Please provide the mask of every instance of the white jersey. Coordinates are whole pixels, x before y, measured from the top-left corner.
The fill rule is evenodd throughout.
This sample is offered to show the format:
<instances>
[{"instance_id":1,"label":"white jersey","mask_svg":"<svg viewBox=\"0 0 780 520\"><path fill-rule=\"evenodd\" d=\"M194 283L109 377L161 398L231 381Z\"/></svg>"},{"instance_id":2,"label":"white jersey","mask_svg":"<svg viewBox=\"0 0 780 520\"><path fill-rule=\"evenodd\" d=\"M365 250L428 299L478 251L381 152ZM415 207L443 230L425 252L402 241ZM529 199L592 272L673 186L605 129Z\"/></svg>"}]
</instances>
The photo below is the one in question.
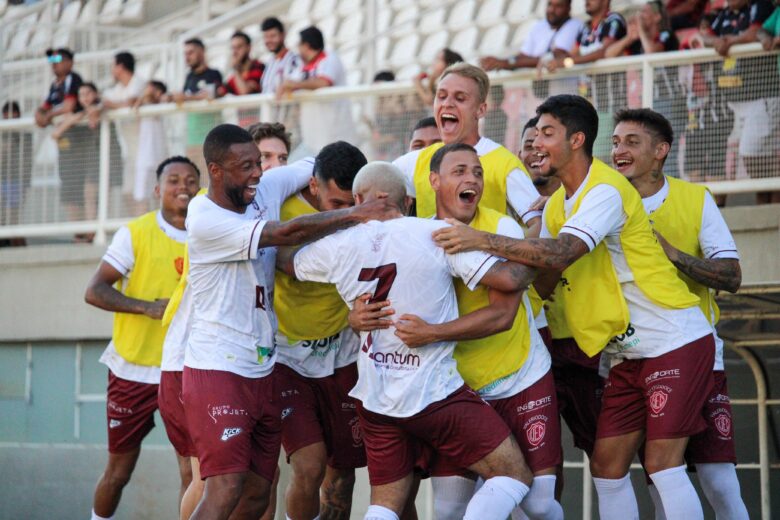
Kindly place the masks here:
<instances>
[{"instance_id":1,"label":"white jersey","mask_svg":"<svg viewBox=\"0 0 780 520\"><path fill-rule=\"evenodd\" d=\"M614 187L604 184L596 186L585 195L576 214L570 217L574 203L587 182L587 176L574 195L563 202L567 220L559 232L572 234L582 239L591 251L603 240L606 244L630 314L630 325L634 330L634 334L614 338L603 351L616 362L625 359L654 358L681 347L711 333L712 327L697 305L686 309L666 309L655 304L645 295L634 281L634 275L627 263L620 240L620 234L626 219L620 194ZM548 239L551 235L543 217L541 237Z\"/></svg>"},{"instance_id":2,"label":"white jersey","mask_svg":"<svg viewBox=\"0 0 780 520\"><path fill-rule=\"evenodd\" d=\"M526 225L532 218L541 217L541 211L529 209L540 196L528 175L519 169L513 169L506 178L506 195L508 204ZM414 184L414 176L420 149L406 153L392 162L404 173L406 180L407 194L411 197L416 197L416 190ZM475 147L477 154L481 157L496 149L501 145L485 137L481 137Z\"/></svg>"},{"instance_id":3,"label":"white jersey","mask_svg":"<svg viewBox=\"0 0 780 520\"><path fill-rule=\"evenodd\" d=\"M185 349L188 342L191 329L192 319L192 299L190 286L188 284L183 292L177 309L169 325L163 344L161 367L161 371L182 371L184 365Z\"/></svg>"},{"instance_id":4,"label":"white jersey","mask_svg":"<svg viewBox=\"0 0 780 520\"><path fill-rule=\"evenodd\" d=\"M428 323L444 323L458 318L458 308L451 277L458 275L472 291L497 259L483 252L473 252L448 255L431 240L432 232L448 225L443 222L409 217L403 217L383 222L371 221L324 238L300 250L294 260L296 278L302 280L334 284L342 298L350 307L358 296L364 293L373 293L376 299L392 301L397 317L406 313L417 315ZM361 333L361 347L358 359L359 382L349 394L362 401L364 407L373 412L393 417L408 417L416 414L432 403L442 400L464 384L453 358L454 342L441 342L414 349L408 348L390 329Z\"/></svg>"},{"instance_id":5,"label":"white jersey","mask_svg":"<svg viewBox=\"0 0 780 520\"><path fill-rule=\"evenodd\" d=\"M107 366L118 377L131 381L150 384L158 384L160 379L160 367L134 364L124 359L116 350L112 339L98 361ZM126 226L122 226L114 236L110 245L103 257L102 260L110 265L126 278L131 277L135 262L135 256L130 231ZM156 219L160 228L169 238L182 243L186 241L186 231L178 229L163 219L161 211L157 211Z\"/></svg>"},{"instance_id":6,"label":"white jersey","mask_svg":"<svg viewBox=\"0 0 780 520\"><path fill-rule=\"evenodd\" d=\"M719 210L713 198L709 192L705 192L705 197L703 209L701 226L698 236L699 243L706 259L720 258L740 260L736 245L728 227ZM646 211L652 222L652 214L661 206L668 196L669 190L669 183L665 180L664 186L655 194L642 199ZM724 370L723 357L724 342L717 334L715 327L712 328L716 347L714 370ZM714 318L714 309L710 309L710 318Z\"/></svg>"},{"instance_id":7,"label":"white jersey","mask_svg":"<svg viewBox=\"0 0 780 520\"><path fill-rule=\"evenodd\" d=\"M285 167L274 168L263 175L254 200L242 214L225 209L215 204L208 196L196 197L190 204L186 221L190 264L188 282L192 297L192 325L183 363L190 368L229 371L245 377L255 378L264 377L271 372L275 358L274 336L276 329L276 320L273 310L273 295L276 249L272 247L259 249L258 245L263 228L268 221L279 220L280 207L285 199L305 186L312 174L313 159L309 158Z\"/></svg>"}]
</instances>

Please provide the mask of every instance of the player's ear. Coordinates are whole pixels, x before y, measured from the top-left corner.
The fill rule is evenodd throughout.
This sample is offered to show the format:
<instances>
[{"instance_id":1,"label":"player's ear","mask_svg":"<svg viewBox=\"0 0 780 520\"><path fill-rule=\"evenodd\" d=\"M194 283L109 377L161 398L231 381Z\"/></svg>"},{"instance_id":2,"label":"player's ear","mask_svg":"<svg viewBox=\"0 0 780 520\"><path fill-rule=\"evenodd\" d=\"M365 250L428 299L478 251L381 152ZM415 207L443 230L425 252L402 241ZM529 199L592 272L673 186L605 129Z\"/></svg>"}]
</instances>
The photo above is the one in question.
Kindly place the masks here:
<instances>
[{"instance_id":1,"label":"player's ear","mask_svg":"<svg viewBox=\"0 0 780 520\"><path fill-rule=\"evenodd\" d=\"M429 175L429 181L433 190L437 192L440 186L440 174L437 172L431 171Z\"/></svg>"},{"instance_id":2,"label":"player's ear","mask_svg":"<svg viewBox=\"0 0 780 520\"><path fill-rule=\"evenodd\" d=\"M154 188L154 194L155 198L159 200L160 198L160 179L158 179L158 181Z\"/></svg>"},{"instance_id":3,"label":"player's ear","mask_svg":"<svg viewBox=\"0 0 780 520\"><path fill-rule=\"evenodd\" d=\"M209 176L219 180L221 180L222 176L222 169L220 165L215 162L211 162L207 164L207 169L209 173Z\"/></svg>"},{"instance_id":4,"label":"player's ear","mask_svg":"<svg viewBox=\"0 0 780 520\"><path fill-rule=\"evenodd\" d=\"M404 203L403 214L405 215L409 215L411 211L412 206L414 202L413 198L407 195L404 199Z\"/></svg>"},{"instance_id":5,"label":"player's ear","mask_svg":"<svg viewBox=\"0 0 780 520\"><path fill-rule=\"evenodd\" d=\"M671 147L669 143L665 142L661 142L656 145L655 152L655 160L663 160L667 156L669 152Z\"/></svg>"},{"instance_id":6,"label":"player's ear","mask_svg":"<svg viewBox=\"0 0 780 520\"><path fill-rule=\"evenodd\" d=\"M585 136L584 132L575 132L569 137L569 142L572 149L577 149L583 147L585 142Z\"/></svg>"},{"instance_id":7,"label":"player's ear","mask_svg":"<svg viewBox=\"0 0 780 520\"><path fill-rule=\"evenodd\" d=\"M318 187L319 189L318 182L316 176L312 175L309 180L309 188L312 195L316 197L318 194Z\"/></svg>"},{"instance_id":8,"label":"player's ear","mask_svg":"<svg viewBox=\"0 0 780 520\"><path fill-rule=\"evenodd\" d=\"M358 205L359 205L363 204L365 201L364 197L359 193L354 193L354 199L356 207Z\"/></svg>"},{"instance_id":9,"label":"player's ear","mask_svg":"<svg viewBox=\"0 0 780 520\"><path fill-rule=\"evenodd\" d=\"M482 102L478 108L477 113L477 119L483 118L486 114L487 110L487 104L486 102Z\"/></svg>"}]
</instances>

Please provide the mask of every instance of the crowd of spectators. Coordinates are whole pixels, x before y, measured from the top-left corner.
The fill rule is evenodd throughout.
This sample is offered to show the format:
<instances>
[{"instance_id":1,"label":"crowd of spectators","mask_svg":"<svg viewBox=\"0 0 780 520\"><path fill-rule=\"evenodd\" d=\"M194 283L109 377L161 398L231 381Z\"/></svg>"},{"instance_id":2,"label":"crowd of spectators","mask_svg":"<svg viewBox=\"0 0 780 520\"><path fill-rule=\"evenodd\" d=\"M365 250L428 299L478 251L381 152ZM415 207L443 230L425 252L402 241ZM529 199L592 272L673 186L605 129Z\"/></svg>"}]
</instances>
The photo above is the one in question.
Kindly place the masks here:
<instances>
[{"instance_id":1,"label":"crowd of spectators","mask_svg":"<svg viewBox=\"0 0 780 520\"><path fill-rule=\"evenodd\" d=\"M714 48L725 59L694 66L685 75L675 67L655 67L654 107L666 116L686 144L684 160L686 175L694 180L711 180L723 175L728 143L738 143L738 154L751 178L780 169L778 158L780 151L780 61L771 56L731 59L728 50L735 44L760 41L766 51L780 47L780 9L769 0L651 0L629 16L611 10L611 0L585 0L585 10L590 19L584 22L571 16L571 0L548 0L544 18L533 25L517 54L504 57L484 56L479 61L484 70L537 69L532 91L537 98L573 91L589 96L599 111L607 115L628 104L627 76L622 72L577 77L556 75L557 71L607 58L706 47ZM34 114L39 127L55 126L52 135L59 151L60 200L68 220L91 220L96 218L100 119L104 110L158 103L213 99L228 95L271 93L283 101L294 92L346 85L346 71L337 53L327 50L322 32L314 25L301 30L296 50L285 47L286 31L281 21L272 16L261 23L263 45L271 57L264 63L252 55L252 40L245 32L236 31L230 39L230 64L225 76L207 64L205 42L195 37L184 42L183 57L189 70L181 89L170 92L164 83L135 75L135 57L129 52L116 53L112 69L113 85L101 92L73 70L74 54L69 48L49 49L46 54L55 78L44 101ZM167 155L164 123L159 117L121 119L111 125L111 187L120 191L124 215L137 215L148 209L157 163ZM440 49L428 70L414 78L414 95L381 97L369 122L379 156L390 159L405 148L410 131L409 124L429 113L439 75L448 66L464 59L454 49ZM304 101L296 105L278 103L269 119L284 123L301 143L302 153L314 153L335 135L348 142L356 137L349 99L333 101ZM16 223L29 178L29 153L3 170L2 225ZM187 113L186 154L201 164L203 136L222 119L219 112ZM493 87L483 129L500 142L508 120L502 107L504 93L501 87ZM268 160L290 156L290 135L271 126L252 127L268 134ZM257 110L241 110L238 121L245 127L258 120ZM677 174L679 139L667 162L670 173ZM15 142L4 137L1 161L10 165L14 153L4 151ZM18 105L6 102L2 117L19 117ZM391 71L382 71L374 77L376 82L396 80ZM761 201L780 202L779 194L763 194Z\"/></svg>"}]
</instances>

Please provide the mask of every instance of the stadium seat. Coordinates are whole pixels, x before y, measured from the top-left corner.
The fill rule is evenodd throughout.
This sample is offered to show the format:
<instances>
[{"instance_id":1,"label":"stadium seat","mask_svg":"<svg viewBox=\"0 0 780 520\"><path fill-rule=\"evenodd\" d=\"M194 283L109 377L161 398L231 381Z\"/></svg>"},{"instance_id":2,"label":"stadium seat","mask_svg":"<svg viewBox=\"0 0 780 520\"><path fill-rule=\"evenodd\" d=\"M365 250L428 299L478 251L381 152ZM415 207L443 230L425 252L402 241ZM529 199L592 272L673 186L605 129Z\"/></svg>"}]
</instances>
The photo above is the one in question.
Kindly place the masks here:
<instances>
[{"instance_id":1,"label":"stadium seat","mask_svg":"<svg viewBox=\"0 0 780 520\"><path fill-rule=\"evenodd\" d=\"M321 31L325 40L326 44L335 40L335 35L337 31L339 19L336 15L332 15L325 18L316 23L316 25Z\"/></svg>"},{"instance_id":2,"label":"stadium seat","mask_svg":"<svg viewBox=\"0 0 780 520\"><path fill-rule=\"evenodd\" d=\"M411 33L396 42L393 47L389 60L390 64L394 67L400 67L408 64L412 62L416 59L416 54L419 43L419 36L415 33Z\"/></svg>"},{"instance_id":3,"label":"stadium seat","mask_svg":"<svg viewBox=\"0 0 780 520\"><path fill-rule=\"evenodd\" d=\"M477 26L484 28L489 28L503 21L503 12L505 5L505 0L484 0L481 4L476 20Z\"/></svg>"},{"instance_id":4,"label":"stadium seat","mask_svg":"<svg viewBox=\"0 0 780 520\"><path fill-rule=\"evenodd\" d=\"M538 19L542 19L545 18L546 13L547 3L546 1L539 1L536 6L535 11L533 16Z\"/></svg>"},{"instance_id":5,"label":"stadium seat","mask_svg":"<svg viewBox=\"0 0 780 520\"><path fill-rule=\"evenodd\" d=\"M440 50L446 47L450 36L446 30L441 30L428 36L422 45L418 55L418 62L425 64L430 64Z\"/></svg>"},{"instance_id":6,"label":"stadium seat","mask_svg":"<svg viewBox=\"0 0 780 520\"><path fill-rule=\"evenodd\" d=\"M345 69L350 70L354 68L360 68L359 60L361 47L359 46L354 46L341 52L339 52L339 56Z\"/></svg>"},{"instance_id":7,"label":"stadium seat","mask_svg":"<svg viewBox=\"0 0 780 520\"><path fill-rule=\"evenodd\" d=\"M145 5L143 0L128 0L124 5L122 9L121 18L123 22L134 24L139 23L143 21L144 9Z\"/></svg>"},{"instance_id":8,"label":"stadium seat","mask_svg":"<svg viewBox=\"0 0 780 520\"><path fill-rule=\"evenodd\" d=\"M365 9L360 0L340 0L338 5L337 12L340 16L344 16L345 17L353 14L357 12L362 12L367 9Z\"/></svg>"},{"instance_id":9,"label":"stadium seat","mask_svg":"<svg viewBox=\"0 0 780 520\"><path fill-rule=\"evenodd\" d=\"M585 0L572 0L572 4L571 11L572 16L584 19L588 17L585 11Z\"/></svg>"},{"instance_id":10,"label":"stadium seat","mask_svg":"<svg viewBox=\"0 0 780 520\"><path fill-rule=\"evenodd\" d=\"M346 84L349 86L357 86L363 84L363 72L360 68L356 68L351 70L347 73Z\"/></svg>"},{"instance_id":11,"label":"stadium seat","mask_svg":"<svg viewBox=\"0 0 780 520\"><path fill-rule=\"evenodd\" d=\"M403 9L396 12L392 21L389 32L394 38L402 38L411 33L417 33L417 29L416 27L418 16L418 9Z\"/></svg>"},{"instance_id":12,"label":"stadium seat","mask_svg":"<svg viewBox=\"0 0 780 520\"><path fill-rule=\"evenodd\" d=\"M509 25L504 23L490 28L484 33L479 49L479 53L481 56L490 55L501 55L505 53L509 32Z\"/></svg>"},{"instance_id":13,"label":"stadium seat","mask_svg":"<svg viewBox=\"0 0 780 520\"><path fill-rule=\"evenodd\" d=\"M286 19L290 22L298 21L307 18L310 14L310 9L312 0L293 0L287 12Z\"/></svg>"},{"instance_id":14,"label":"stadium seat","mask_svg":"<svg viewBox=\"0 0 780 520\"><path fill-rule=\"evenodd\" d=\"M25 17L18 23L16 31L11 38L10 43L5 50L8 57L17 57L23 55L26 51L36 23L38 19L38 15L36 12Z\"/></svg>"},{"instance_id":15,"label":"stadium seat","mask_svg":"<svg viewBox=\"0 0 780 520\"><path fill-rule=\"evenodd\" d=\"M88 25L94 23L98 16L99 3L95 1L86 1L83 5L78 21L80 25Z\"/></svg>"},{"instance_id":16,"label":"stadium seat","mask_svg":"<svg viewBox=\"0 0 780 520\"><path fill-rule=\"evenodd\" d=\"M507 22L514 24L523 22L529 19L533 10L534 4L534 0L512 0L507 10L505 18Z\"/></svg>"},{"instance_id":17,"label":"stadium seat","mask_svg":"<svg viewBox=\"0 0 780 520\"><path fill-rule=\"evenodd\" d=\"M315 0L310 13L307 15L314 20L319 20L330 16L334 14L336 10L336 0Z\"/></svg>"},{"instance_id":18,"label":"stadium seat","mask_svg":"<svg viewBox=\"0 0 780 520\"><path fill-rule=\"evenodd\" d=\"M387 63L387 58L390 47L390 37L382 36L377 38L374 45L375 51L375 62L383 66Z\"/></svg>"},{"instance_id":19,"label":"stadium seat","mask_svg":"<svg viewBox=\"0 0 780 520\"><path fill-rule=\"evenodd\" d=\"M106 0L100 13L100 23L111 24L119 21L123 0Z\"/></svg>"},{"instance_id":20,"label":"stadium seat","mask_svg":"<svg viewBox=\"0 0 780 520\"><path fill-rule=\"evenodd\" d=\"M419 74L421 70L420 66L415 63L404 66L396 72L396 81L406 81L410 80Z\"/></svg>"},{"instance_id":21,"label":"stadium seat","mask_svg":"<svg viewBox=\"0 0 780 520\"><path fill-rule=\"evenodd\" d=\"M443 7L436 7L426 11L421 14L421 23L419 29L420 33L424 35L431 34L443 28L447 13L447 8L442 6Z\"/></svg>"},{"instance_id":22,"label":"stadium seat","mask_svg":"<svg viewBox=\"0 0 780 520\"><path fill-rule=\"evenodd\" d=\"M472 26L473 24L476 5L476 0L461 0L452 7L447 23L447 26L452 30L457 30Z\"/></svg>"},{"instance_id":23,"label":"stadium seat","mask_svg":"<svg viewBox=\"0 0 780 520\"><path fill-rule=\"evenodd\" d=\"M538 20L534 19L529 19L516 28L510 44L510 48L511 52L518 52L534 25Z\"/></svg>"},{"instance_id":24,"label":"stadium seat","mask_svg":"<svg viewBox=\"0 0 780 520\"><path fill-rule=\"evenodd\" d=\"M381 34L385 32L389 29L392 20L393 14L392 10L388 7L380 7L377 14L376 21L376 29L378 34Z\"/></svg>"},{"instance_id":25,"label":"stadium seat","mask_svg":"<svg viewBox=\"0 0 780 520\"><path fill-rule=\"evenodd\" d=\"M364 15L362 10L356 10L355 12L349 15L341 21L338 33L335 39L338 45L353 43L362 36L363 28L363 23Z\"/></svg>"},{"instance_id":26,"label":"stadium seat","mask_svg":"<svg viewBox=\"0 0 780 520\"><path fill-rule=\"evenodd\" d=\"M82 3L79 1L72 1L67 4L63 9L60 15L58 22L61 25L67 25L74 24L78 18L81 10Z\"/></svg>"},{"instance_id":27,"label":"stadium seat","mask_svg":"<svg viewBox=\"0 0 780 520\"><path fill-rule=\"evenodd\" d=\"M0 16L2 16L5 12L8 6L8 1L6 0L0 0Z\"/></svg>"},{"instance_id":28,"label":"stadium seat","mask_svg":"<svg viewBox=\"0 0 780 520\"><path fill-rule=\"evenodd\" d=\"M476 49L479 32L477 28L472 26L459 31L454 34L450 44L450 48L459 53L467 60L475 56L476 54Z\"/></svg>"},{"instance_id":29,"label":"stadium seat","mask_svg":"<svg viewBox=\"0 0 780 520\"><path fill-rule=\"evenodd\" d=\"M137 63L135 70L135 74L140 78L147 80L154 78L154 74L157 67L156 63L146 60L141 62Z\"/></svg>"}]
</instances>

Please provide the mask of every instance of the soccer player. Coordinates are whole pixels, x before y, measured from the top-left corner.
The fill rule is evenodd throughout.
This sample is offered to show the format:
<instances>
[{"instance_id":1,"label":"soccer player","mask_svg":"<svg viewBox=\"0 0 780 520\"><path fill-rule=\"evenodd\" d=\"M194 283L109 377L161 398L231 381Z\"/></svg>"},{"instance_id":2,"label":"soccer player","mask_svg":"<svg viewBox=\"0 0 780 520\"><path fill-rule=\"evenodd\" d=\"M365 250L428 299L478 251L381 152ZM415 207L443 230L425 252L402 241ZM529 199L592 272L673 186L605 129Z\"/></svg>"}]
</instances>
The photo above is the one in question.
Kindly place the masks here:
<instances>
[{"instance_id":1,"label":"soccer player","mask_svg":"<svg viewBox=\"0 0 780 520\"><path fill-rule=\"evenodd\" d=\"M182 385L187 426L199 461L201 476L205 481L205 491L191 518L259 517L266 509L279 454L281 422L279 402L275 395L274 363L276 358L274 335L276 327L272 293L276 252L273 246L301 244L365 220L381 218L393 207L385 200L378 200L369 205L299 217L283 223L277 221L282 202L301 187L295 176L278 170L261 171L260 153L248 132L235 125L223 124L211 129L204 143L204 156L208 165L210 182L208 194L194 200L186 221L190 265L189 282L192 293L192 324L185 355Z\"/></svg>"},{"instance_id":2,"label":"soccer player","mask_svg":"<svg viewBox=\"0 0 780 520\"><path fill-rule=\"evenodd\" d=\"M714 329L719 314L714 298L714 290L738 291L741 281L741 271L735 242L712 197L705 187L663 175L663 167L673 140L672 126L662 115L649 109L622 110L615 115L615 127L612 137L612 162L616 169L625 176L638 191L660 243L677 270L679 276L700 299L700 307L712 324L716 348L713 378L715 385L705 404L704 415L708 429L691 437L685 453L686 462L695 466L704 493L714 510L725 518L748 519L748 514L740 493L740 488L735 469L736 457L733 437L731 409L723 360L723 343ZM655 486L650 485L650 493L657 511L663 511L663 506Z\"/></svg>"},{"instance_id":3,"label":"soccer player","mask_svg":"<svg viewBox=\"0 0 780 520\"><path fill-rule=\"evenodd\" d=\"M521 149L518 155L529 173L534 185L542 197L550 197L561 185L560 180L556 177L547 177L542 175L539 166L539 157L533 146L533 142L538 134L536 127L539 118L537 116L528 120L524 126L521 141Z\"/></svg>"},{"instance_id":4,"label":"soccer player","mask_svg":"<svg viewBox=\"0 0 780 520\"><path fill-rule=\"evenodd\" d=\"M278 398L282 411L282 443L292 470L292 478L286 495L287 517L293 520L310 520L320 515L324 518L346 518L350 514L356 467L365 467L365 453L354 400L347 394L357 381L357 360L359 339L347 324L348 309L332 285L297 281L284 273L277 273L274 289L274 304L279 324L279 331L276 336L277 353ZM313 174L305 188L285 201L281 209L281 221L323 211L353 207L352 182L358 170L368 162L361 151L349 143L340 141L325 146L316 157Z\"/></svg>"},{"instance_id":5,"label":"soccer player","mask_svg":"<svg viewBox=\"0 0 780 520\"><path fill-rule=\"evenodd\" d=\"M252 136L261 154L262 169L263 171L280 166L286 165L288 161L291 145L290 134L282 123L255 123L247 129Z\"/></svg>"},{"instance_id":6,"label":"soccer player","mask_svg":"<svg viewBox=\"0 0 780 520\"><path fill-rule=\"evenodd\" d=\"M467 338L472 325L462 320L450 325L448 338L413 348L402 340L402 331L387 329L362 333L358 364L359 380L350 394L359 400L358 410L367 453L372 503L364 518L374 520L398 520L413 482L412 469L423 442L460 467L466 467L483 477L487 482L471 500L464 519L503 519L523 500L532 477L509 430L494 411L462 382L452 356L456 338ZM408 202L403 174L389 163L374 162L361 169L353 184L356 204L367 203L382 192L396 205L396 214L328 237L306 246L293 255L286 251L279 259L279 267L301 280L335 284L342 299L349 304L364 292L372 292L375 300L391 299L402 320L414 320L410 313L429 323L446 323L458 319L452 276L458 276L471 291L479 284L509 293L524 289L533 278L534 271L512 263L497 262L494 257L478 252L461 255L447 255L431 241L431 232L447 225L433 220L402 217Z\"/></svg>"},{"instance_id":7,"label":"soccer player","mask_svg":"<svg viewBox=\"0 0 780 520\"><path fill-rule=\"evenodd\" d=\"M434 117L429 116L421 119L417 122L412 132L410 142L408 149L409 152L423 149L435 143L441 142L441 135Z\"/></svg>"},{"instance_id":8,"label":"soccer player","mask_svg":"<svg viewBox=\"0 0 780 520\"><path fill-rule=\"evenodd\" d=\"M454 352L459 372L468 386L494 407L513 433L534 476L533 484L521 507L532 519L563 519L563 510L555 498L556 468L562 461L559 420L549 353L537 329L530 300L520 292L509 294L481 287L472 292L457 280L455 286L460 316L470 315L470 340L459 341ZM473 228L523 239L523 230L512 218L487 208L478 207L483 189L482 169L476 149L464 143L452 143L440 148L431 160L431 184L436 195L437 219L452 218ZM437 462L432 469L435 513L438 519L462 518L474 490L474 481L460 468L445 459ZM426 344L444 340L450 332L448 324L429 324L417 317L408 317L394 326L407 345Z\"/></svg>"},{"instance_id":9,"label":"soccer player","mask_svg":"<svg viewBox=\"0 0 780 520\"><path fill-rule=\"evenodd\" d=\"M598 495L601 519L638 518L638 508L629 476L629 466L640 445L645 442L645 466L658 491L668 518L703 518L702 506L685 471L683 455L689 437L707 428L701 412L713 386L712 367L715 349L711 326L698 305L699 300L678 277L676 271L655 238L639 194L621 174L591 156L598 127L598 116L591 104L579 96L564 95L551 97L537 108L539 133L534 145L540 156L541 173L560 177L564 190L558 190L546 204L541 239L518 240L458 226L436 230L435 240L449 252L479 249L533 266L562 272L564 316L579 347L591 357L604 350L611 365L598 421L596 441L590 465Z\"/></svg>"},{"instance_id":10,"label":"soccer player","mask_svg":"<svg viewBox=\"0 0 780 520\"><path fill-rule=\"evenodd\" d=\"M155 194L161 199L161 209L147 213L118 230L86 290L85 302L115 313L112 340L99 360L108 366L107 420L109 457L105 470L97 484L94 497L92 515L93 520L112 517L117 509L123 489L130 479L140 452L142 440L154 426L153 415L158 406L157 399L163 341L166 329L158 323L181 275L185 238L185 219L190 201L199 189L198 169L186 158L177 156L166 160L158 167ZM191 478L188 460L179 454L178 458L182 492Z\"/></svg>"},{"instance_id":11,"label":"soccer player","mask_svg":"<svg viewBox=\"0 0 780 520\"><path fill-rule=\"evenodd\" d=\"M485 190L482 201L483 206L506 214L510 207L530 229L529 234L538 234L540 211L530 209L539 196L520 160L503 146L479 134L478 122L486 113L489 78L481 68L465 63L457 63L445 69L439 81L434 102L434 116L441 135L442 142L431 145L419 151L410 152L393 161L406 176L408 193L416 199L416 215L425 219L436 214L435 198L429 179L431 156L444 144L463 142L472 146L477 150L484 169Z\"/></svg>"}]
</instances>

